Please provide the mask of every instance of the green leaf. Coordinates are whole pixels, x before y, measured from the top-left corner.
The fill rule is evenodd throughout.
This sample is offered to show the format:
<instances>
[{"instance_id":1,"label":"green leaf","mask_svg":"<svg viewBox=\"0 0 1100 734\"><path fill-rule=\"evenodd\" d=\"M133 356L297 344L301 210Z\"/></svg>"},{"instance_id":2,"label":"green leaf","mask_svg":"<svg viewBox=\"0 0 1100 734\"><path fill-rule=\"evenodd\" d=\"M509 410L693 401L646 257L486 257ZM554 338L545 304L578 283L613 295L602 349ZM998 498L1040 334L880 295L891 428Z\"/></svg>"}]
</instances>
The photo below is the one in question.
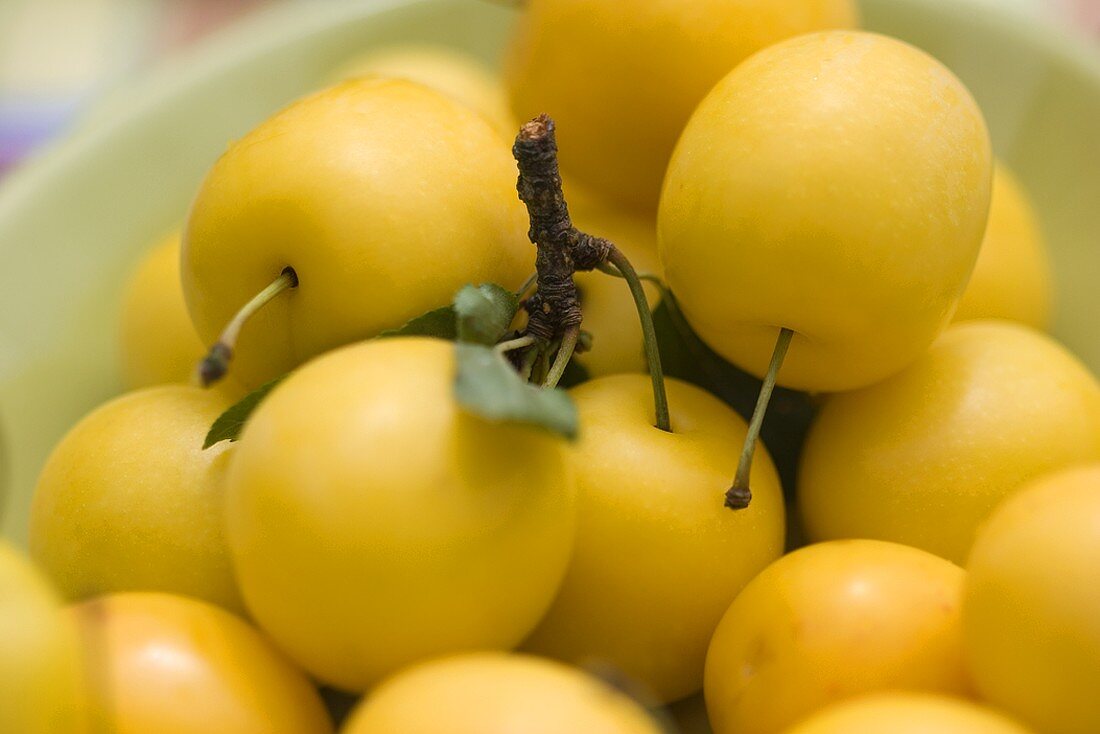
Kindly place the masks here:
<instances>
[{"instance_id":1,"label":"green leaf","mask_svg":"<svg viewBox=\"0 0 1100 734\"><path fill-rule=\"evenodd\" d=\"M277 385L288 376L284 375L270 381L253 391L222 413L211 426L204 440L203 449L207 449L223 441L236 441L248 419L256 408Z\"/></svg>"},{"instance_id":2,"label":"green leaf","mask_svg":"<svg viewBox=\"0 0 1100 734\"><path fill-rule=\"evenodd\" d=\"M375 338L384 338L404 336L426 336L449 340L454 340L457 335L456 319L453 307L449 305L434 309L414 318L399 328L391 329L382 332Z\"/></svg>"},{"instance_id":3,"label":"green leaf","mask_svg":"<svg viewBox=\"0 0 1100 734\"><path fill-rule=\"evenodd\" d=\"M405 336L425 336L490 345L496 344L507 332L519 307L519 300L512 292L494 283L488 283L477 286L467 285L456 294L453 305L439 307L414 318L399 328L387 330L379 334L378 338Z\"/></svg>"},{"instance_id":4,"label":"green leaf","mask_svg":"<svg viewBox=\"0 0 1100 734\"><path fill-rule=\"evenodd\" d=\"M457 320L457 336L459 341L480 344L488 346L496 344L507 333L519 307L519 300L514 293L494 283L488 283L475 287L468 284L455 295L453 307Z\"/></svg>"},{"instance_id":5,"label":"green leaf","mask_svg":"<svg viewBox=\"0 0 1100 734\"><path fill-rule=\"evenodd\" d=\"M526 383L509 363L491 347L458 342L456 346L457 370L454 393L459 403L469 411L490 421L522 423L543 428L571 439L575 438L578 430L578 419L576 409L571 399L563 390L542 388Z\"/></svg>"},{"instance_id":6,"label":"green leaf","mask_svg":"<svg viewBox=\"0 0 1100 734\"><path fill-rule=\"evenodd\" d=\"M654 323L665 375L689 382L705 389L729 405L747 420L751 417L761 385L761 381L726 361L709 347L692 329L671 292L663 288L661 302L654 311ZM801 449L816 411L815 401L808 393L776 387L762 430L762 438L780 473L784 490L791 493L794 489Z\"/></svg>"}]
</instances>

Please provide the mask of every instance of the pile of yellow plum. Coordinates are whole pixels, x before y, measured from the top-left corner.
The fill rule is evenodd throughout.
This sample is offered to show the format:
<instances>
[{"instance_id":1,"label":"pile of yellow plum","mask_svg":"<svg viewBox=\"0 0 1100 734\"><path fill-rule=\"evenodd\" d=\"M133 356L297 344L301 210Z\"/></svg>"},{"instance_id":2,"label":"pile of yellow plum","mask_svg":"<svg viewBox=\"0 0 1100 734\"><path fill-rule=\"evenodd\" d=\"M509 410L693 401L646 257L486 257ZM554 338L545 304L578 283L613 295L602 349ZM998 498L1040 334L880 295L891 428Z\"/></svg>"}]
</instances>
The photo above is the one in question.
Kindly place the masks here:
<instances>
[{"instance_id":1,"label":"pile of yellow plum","mask_svg":"<svg viewBox=\"0 0 1100 734\"><path fill-rule=\"evenodd\" d=\"M209 172L177 232L148 252L124 290L120 361L128 392L87 415L60 441L40 475L29 521L30 557L0 546L0 732L27 734L660 734L1094 734L1100 731L1100 383L1075 356L1044 332L1056 298L1040 224L1024 187L993 155L984 116L965 86L941 63L905 42L862 31L851 0L527 0L511 38L501 79L471 56L432 46L377 48L334 72L329 87L292 103L230 146Z\"/></svg>"}]
</instances>

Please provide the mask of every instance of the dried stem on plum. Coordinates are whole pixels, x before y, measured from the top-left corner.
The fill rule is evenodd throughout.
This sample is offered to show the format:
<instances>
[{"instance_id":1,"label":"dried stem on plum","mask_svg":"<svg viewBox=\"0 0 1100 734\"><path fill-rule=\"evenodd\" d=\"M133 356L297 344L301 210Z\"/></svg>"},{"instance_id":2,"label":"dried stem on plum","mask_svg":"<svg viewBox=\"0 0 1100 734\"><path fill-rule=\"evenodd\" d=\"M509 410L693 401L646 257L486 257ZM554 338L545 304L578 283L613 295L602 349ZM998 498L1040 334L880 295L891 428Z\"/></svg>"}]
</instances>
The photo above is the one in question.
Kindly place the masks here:
<instances>
[{"instance_id":1,"label":"dried stem on plum","mask_svg":"<svg viewBox=\"0 0 1100 734\"><path fill-rule=\"evenodd\" d=\"M283 291L297 287L299 278L293 268L288 266L282 270L278 277L245 304L233 317L220 335L219 339L210 349L207 355L199 364L197 370L198 379L203 386L207 387L220 380L226 375L242 328L249 319Z\"/></svg>"},{"instance_id":2,"label":"dried stem on plum","mask_svg":"<svg viewBox=\"0 0 1100 734\"><path fill-rule=\"evenodd\" d=\"M528 211L530 221L529 238L536 246L537 291L527 300L525 307L529 315L526 333L548 342L562 338L568 329L580 326L582 319L579 295L573 280L573 272L593 269L606 259L612 245L606 240L583 233L572 225L564 196L558 164L554 121L548 116L542 115L522 126L512 148L519 167L517 190Z\"/></svg>"},{"instance_id":3,"label":"dried stem on plum","mask_svg":"<svg viewBox=\"0 0 1100 734\"><path fill-rule=\"evenodd\" d=\"M744 442L735 478L725 497L725 506L735 510L748 508L752 497L749 479L756 445L771 396L775 386L778 372L782 365L793 336L793 331L783 327L779 332L767 372L764 378Z\"/></svg>"},{"instance_id":4,"label":"dried stem on plum","mask_svg":"<svg viewBox=\"0 0 1100 734\"><path fill-rule=\"evenodd\" d=\"M525 332L548 344L561 339L562 347L548 376L555 385L577 345L582 317L580 298L573 277L574 272L614 266L615 273L627 280L641 319L653 385L657 428L671 431L667 399L651 313L640 279L624 254L608 240L585 233L574 226L569 215L558 165L555 123L548 115L541 115L522 126L513 146L513 153L519 165L518 193L527 208L530 220L529 238L536 246L537 291L524 304L529 316ZM534 377L540 376L537 362Z\"/></svg>"}]
</instances>

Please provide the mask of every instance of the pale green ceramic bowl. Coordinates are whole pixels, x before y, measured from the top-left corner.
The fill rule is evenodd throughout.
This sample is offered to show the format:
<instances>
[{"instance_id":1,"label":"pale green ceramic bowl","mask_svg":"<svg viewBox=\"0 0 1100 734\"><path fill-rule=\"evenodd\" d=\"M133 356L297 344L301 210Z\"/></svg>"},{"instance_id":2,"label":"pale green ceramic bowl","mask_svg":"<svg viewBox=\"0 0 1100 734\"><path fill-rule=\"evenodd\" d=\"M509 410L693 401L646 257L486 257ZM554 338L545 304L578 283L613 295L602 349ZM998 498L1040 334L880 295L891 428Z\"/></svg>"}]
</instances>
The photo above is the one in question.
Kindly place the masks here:
<instances>
[{"instance_id":1,"label":"pale green ceramic bowl","mask_svg":"<svg viewBox=\"0 0 1100 734\"><path fill-rule=\"evenodd\" d=\"M115 318L121 284L129 267L149 244L181 219L203 173L229 141L296 96L316 87L346 56L373 45L403 41L438 41L496 60L515 11L484 0L341 0L281 5L216 39L107 103L75 133L9 179L0 190L0 250L3 260L0 294L0 417L8 444L2 468L9 491L4 532L22 541L33 482L51 446L85 411L118 392ZM1056 332L1096 368L1100 368L1100 336L1093 320L1100 303L1100 54L1006 7L979 0L865 0L865 25L916 43L946 62L968 83L987 112L998 153L1014 165L1034 195L1055 254L1060 300Z\"/></svg>"}]
</instances>

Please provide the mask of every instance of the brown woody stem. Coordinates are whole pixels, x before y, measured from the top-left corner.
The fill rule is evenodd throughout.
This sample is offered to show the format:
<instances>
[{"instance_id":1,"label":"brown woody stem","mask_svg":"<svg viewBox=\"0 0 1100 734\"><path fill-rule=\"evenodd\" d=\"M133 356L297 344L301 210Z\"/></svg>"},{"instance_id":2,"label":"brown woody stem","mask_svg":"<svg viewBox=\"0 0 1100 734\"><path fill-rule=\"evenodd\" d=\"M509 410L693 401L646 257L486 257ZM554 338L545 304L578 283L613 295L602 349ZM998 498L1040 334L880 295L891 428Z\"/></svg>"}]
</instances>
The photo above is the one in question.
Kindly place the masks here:
<instances>
[{"instance_id":1,"label":"brown woody stem","mask_svg":"<svg viewBox=\"0 0 1100 734\"><path fill-rule=\"evenodd\" d=\"M611 247L611 242L581 232L573 226L563 192L557 157L557 148L554 122L549 116L542 115L521 126L513 147L519 170L517 190L528 211L530 223L529 238L536 246L537 291L527 300L525 307L530 317L525 332L547 343L562 339L568 330L580 326L582 319L579 295L573 280L574 271L593 269L606 259Z\"/></svg>"},{"instance_id":2,"label":"brown woody stem","mask_svg":"<svg viewBox=\"0 0 1100 734\"><path fill-rule=\"evenodd\" d=\"M577 346L582 318L580 299L573 277L574 273L598 268L613 272L627 281L641 320L647 358L653 383L656 426L664 431L671 431L668 403L652 317L641 280L625 255L608 240L585 233L573 226L565 199L558 163L554 121L548 115L541 115L522 126L512 148L519 170L517 190L528 211L530 221L529 238L537 247L536 264L537 290L525 303L529 316L525 334L545 343L562 342L557 355L545 379L545 387L555 387ZM538 380L542 373L541 358L533 370L533 379Z\"/></svg>"}]
</instances>

